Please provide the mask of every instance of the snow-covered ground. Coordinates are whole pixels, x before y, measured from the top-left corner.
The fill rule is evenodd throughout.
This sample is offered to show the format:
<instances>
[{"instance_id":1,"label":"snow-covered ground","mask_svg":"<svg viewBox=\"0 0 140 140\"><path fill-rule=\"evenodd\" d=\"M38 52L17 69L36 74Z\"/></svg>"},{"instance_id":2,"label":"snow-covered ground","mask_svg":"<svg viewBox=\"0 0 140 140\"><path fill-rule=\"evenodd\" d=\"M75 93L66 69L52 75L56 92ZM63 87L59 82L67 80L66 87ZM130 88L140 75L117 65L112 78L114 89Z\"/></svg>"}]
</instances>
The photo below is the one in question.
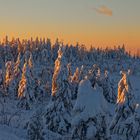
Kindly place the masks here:
<instances>
[{"instance_id":1,"label":"snow-covered ground","mask_svg":"<svg viewBox=\"0 0 140 140\"><path fill-rule=\"evenodd\" d=\"M22 130L10 127L4 125L0 125L0 140L25 140L26 139L25 135L26 137L26 131L24 130Z\"/></svg>"}]
</instances>

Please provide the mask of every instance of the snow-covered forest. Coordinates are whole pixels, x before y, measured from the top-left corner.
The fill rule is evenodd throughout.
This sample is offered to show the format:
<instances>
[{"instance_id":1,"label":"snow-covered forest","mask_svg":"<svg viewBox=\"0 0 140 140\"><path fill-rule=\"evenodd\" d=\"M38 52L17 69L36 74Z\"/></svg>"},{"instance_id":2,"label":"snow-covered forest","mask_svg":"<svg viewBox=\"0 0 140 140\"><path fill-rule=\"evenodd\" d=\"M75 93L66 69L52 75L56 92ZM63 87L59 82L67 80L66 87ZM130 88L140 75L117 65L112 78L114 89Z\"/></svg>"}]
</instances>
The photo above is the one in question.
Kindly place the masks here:
<instances>
[{"instance_id":1,"label":"snow-covered forest","mask_svg":"<svg viewBox=\"0 0 140 140\"><path fill-rule=\"evenodd\" d=\"M7 36L0 44L0 140L140 140L140 112L139 108L140 94L140 58L137 56L133 56L125 50L125 46L117 46L112 49L108 48L103 49L94 47L87 48L83 45L65 45L57 39L53 45L50 39L39 39L39 38L27 40L12 39L10 42Z\"/></svg>"}]
</instances>

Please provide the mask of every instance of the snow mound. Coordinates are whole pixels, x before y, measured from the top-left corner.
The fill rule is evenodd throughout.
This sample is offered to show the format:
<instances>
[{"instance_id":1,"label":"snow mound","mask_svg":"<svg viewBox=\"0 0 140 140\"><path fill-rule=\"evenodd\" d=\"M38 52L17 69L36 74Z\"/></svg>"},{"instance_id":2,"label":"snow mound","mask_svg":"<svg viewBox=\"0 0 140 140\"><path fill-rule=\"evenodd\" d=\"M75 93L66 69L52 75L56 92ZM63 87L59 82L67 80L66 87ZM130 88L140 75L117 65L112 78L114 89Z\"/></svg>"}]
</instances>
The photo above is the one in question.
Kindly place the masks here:
<instances>
[{"instance_id":1,"label":"snow mound","mask_svg":"<svg viewBox=\"0 0 140 140\"><path fill-rule=\"evenodd\" d=\"M98 114L102 113L104 114L107 110L107 104L102 93L102 89L97 86L99 85L95 85L95 87L93 88L90 81L86 79L87 80L82 80L79 85L78 94L78 95L76 103L74 107L74 112L77 113L80 111L81 112L79 116L78 114L78 118L75 118L73 122L74 124L79 122L81 119L85 121L89 119L87 118L92 118L92 117L97 115Z\"/></svg>"}]
</instances>

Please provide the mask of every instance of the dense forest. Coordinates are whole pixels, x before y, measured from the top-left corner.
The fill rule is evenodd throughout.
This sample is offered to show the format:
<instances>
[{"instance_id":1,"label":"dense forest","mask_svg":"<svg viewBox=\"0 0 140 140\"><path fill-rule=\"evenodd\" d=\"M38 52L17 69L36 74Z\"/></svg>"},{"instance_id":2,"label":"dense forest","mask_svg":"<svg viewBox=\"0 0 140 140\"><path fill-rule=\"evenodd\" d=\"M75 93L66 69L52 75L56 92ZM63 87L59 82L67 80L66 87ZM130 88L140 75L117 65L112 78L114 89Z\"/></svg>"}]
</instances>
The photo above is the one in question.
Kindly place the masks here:
<instances>
[{"instance_id":1,"label":"dense forest","mask_svg":"<svg viewBox=\"0 0 140 140\"><path fill-rule=\"evenodd\" d=\"M87 47L83 45L65 45L57 39L53 45L50 39L39 39L39 38L27 40L13 39L9 41L7 35L4 40L0 44L0 132L0 137L4 139L25 140L62 140L66 139L75 140L140 140L140 119L139 104L140 98L139 94L140 90L139 84L140 82L140 59L138 54L132 56L131 52L127 52L124 45L112 48Z\"/></svg>"}]
</instances>

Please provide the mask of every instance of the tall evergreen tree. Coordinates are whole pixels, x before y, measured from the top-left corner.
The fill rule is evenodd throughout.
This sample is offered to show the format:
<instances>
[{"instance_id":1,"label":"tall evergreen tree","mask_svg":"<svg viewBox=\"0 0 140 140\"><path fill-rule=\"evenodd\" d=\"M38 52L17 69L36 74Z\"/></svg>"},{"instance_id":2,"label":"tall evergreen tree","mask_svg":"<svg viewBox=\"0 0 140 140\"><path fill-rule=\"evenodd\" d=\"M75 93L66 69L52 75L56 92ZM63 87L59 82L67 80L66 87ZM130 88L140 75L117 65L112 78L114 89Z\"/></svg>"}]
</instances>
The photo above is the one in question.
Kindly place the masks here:
<instances>
[{"instance_id":1,"label":"tall evergreen tree","mask_svg":"<svg viewBox=\"0 0 140 140\"><path fill-rule=\"evenodd\" d=\"M117 105L116 112L110 126L110 130L112 135L113 135L117 134L118 140L129 140L127 139L135 140L139 140L140 138L140 121L139 123L140 118L138 117L140 117L137 113L136 108L137 110L137 104L135 100L135 96L132 89L131 82L129 78L129 75L125 72L123 72L122 75L122 79L119 81L118 86L118 94Z\"/></svg>"},{"instance_id":2,"label":"tall evergreen tree","mask_svg":"<svg viewBox=\"0 0 140 140\"><path fill-rule=\"evenodd\" d=\"M55 62L55 67L52 82L52 100L48 106L47 105L46 113L45 115L47 128L51 130L60 134L66 134L69 130L70 126L71 112L72 107L71 98L71 91L69 86L68 77L67 63L65 58L63 54L64 48L62 47L60 47L58 53L58 57Z\"/></svg>"},{"instance_id":3,"label":"tall evergreen tree","mask_svg":"<svg viewBox=\"0 0 140 140\"><path fill-rule=\"evenodd\" d=\"M113 84L110 79L108 71L105 71L104 77L101 82L101 85L103 89L103 94L106 100L110 103L114 103L115 105L117 98L116 97L115 90L113 86Z\"/></svg>"},{"instance_id":4,"label":"tall evergreen tree","mask_svg":"<svg viewBox=\"0 0 140 140\"><path fill-rule=\"evenodd\" d=\"M31 73L31 70L28 64L28 61L26 61L23 67L22 72L21 81L20 79L18 90L18 97L20 100L18 104L19 107L26 109L30 109L31 105L32 102L35 101L34 88L34 80Z\"/></svg>"}]
</instances>

